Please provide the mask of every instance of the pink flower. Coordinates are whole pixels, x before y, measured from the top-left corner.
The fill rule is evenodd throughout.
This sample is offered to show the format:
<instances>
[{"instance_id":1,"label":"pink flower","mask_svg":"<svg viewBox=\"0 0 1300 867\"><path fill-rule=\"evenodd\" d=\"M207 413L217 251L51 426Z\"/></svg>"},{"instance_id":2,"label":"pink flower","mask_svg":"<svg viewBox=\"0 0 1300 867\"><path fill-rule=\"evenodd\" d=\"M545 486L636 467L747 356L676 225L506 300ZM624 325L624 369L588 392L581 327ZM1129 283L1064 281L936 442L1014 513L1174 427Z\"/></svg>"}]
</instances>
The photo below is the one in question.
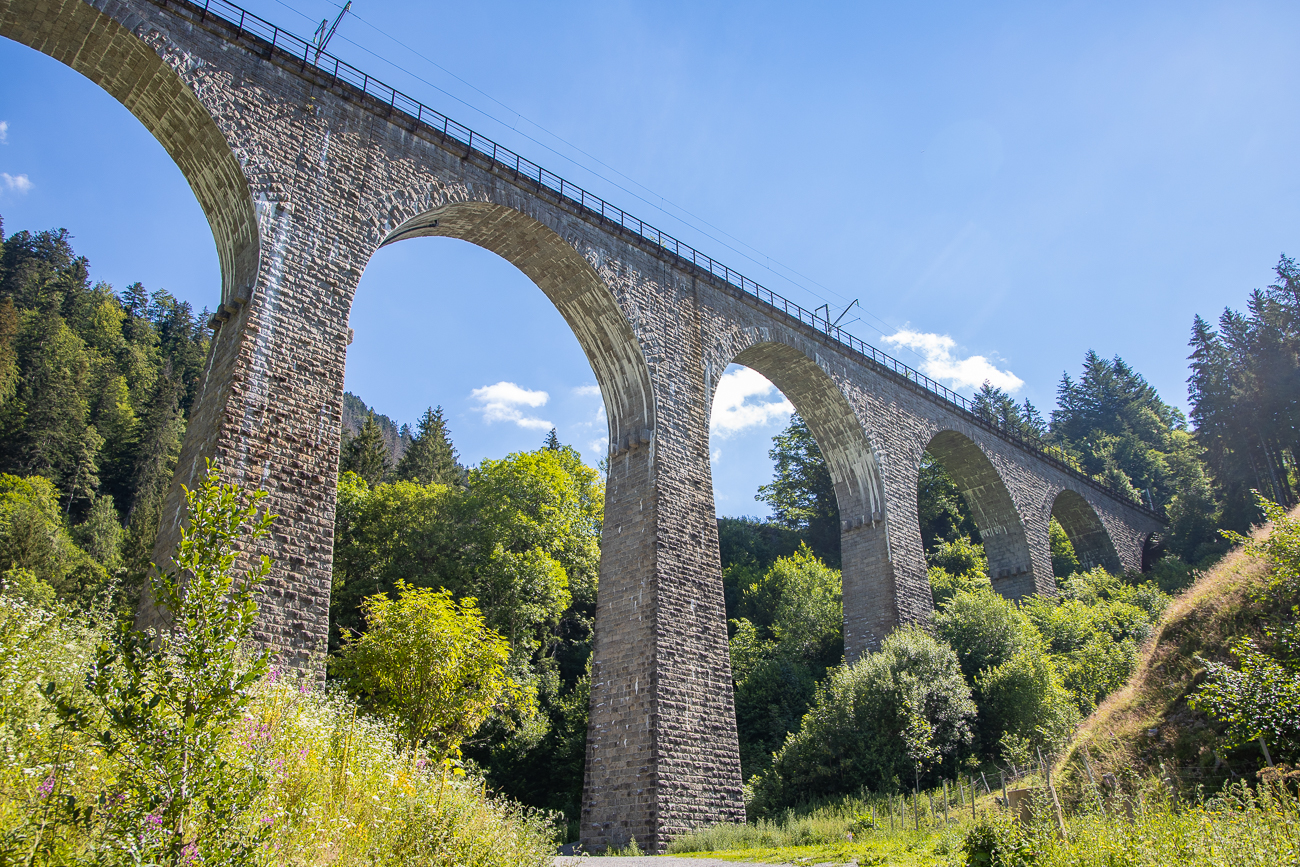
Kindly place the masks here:
<instances>
[{"instance_id":1,"label":"pink flower","mask_svg":"<svg viewBox=\"0 0 1300 867\"><path fill-rule=\"evenodd\" d=\"M278 683L280 672L279 667L273 667L268 673L268 679L269 683L274 684Z\"/></svg>"},{"instance_id":2,"label":"pink flower","mask_svg":"<svg viewBox=\"0 0 1300 867\"><path fill-rule=\"evenodd\" d=\"M163 824L163 820L161 816L155 813L151 813L145 816L145 822L154 827L161 827Z\"/></svg>"},{"instance_id":3,"label":"pink flower","mask_svg":"<svg viewBox=\"0 0 1300 867\"><path fill-rule=\"evenodd\" d=\"M55 783L55 775L51 774L38 786L37 791L42 798L48 796L53 790Z\"/></svg>"},{"instance_id":4,"label":"pink flower","mask_svg":"<svg viewBox=\"0 0 1300 867\"><path fill-rule=\"evenodd\" d=\"M182 853L183 863L187 864L196 863L200 860L198 853L196 842L191 842L183 848Z\"/></svg>"}]
</instances>

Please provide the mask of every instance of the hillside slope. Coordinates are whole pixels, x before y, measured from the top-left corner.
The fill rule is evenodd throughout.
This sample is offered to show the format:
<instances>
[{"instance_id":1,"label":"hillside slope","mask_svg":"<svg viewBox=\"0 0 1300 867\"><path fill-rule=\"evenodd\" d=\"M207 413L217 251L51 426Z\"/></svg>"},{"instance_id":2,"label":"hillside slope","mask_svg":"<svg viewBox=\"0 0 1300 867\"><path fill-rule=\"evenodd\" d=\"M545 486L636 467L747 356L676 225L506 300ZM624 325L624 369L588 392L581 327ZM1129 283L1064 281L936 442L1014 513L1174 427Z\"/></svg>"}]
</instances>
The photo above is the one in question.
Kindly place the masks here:
<instances>
[{"instance_id":1,"label":"hillside slope","mask_svg":"<svg viewBox=\"0 0 1300 867\"><path fill-rule=\"evenodd\" d=\"M1223 749L1222 727L1203 713L1189 708L1187 698L1204 679L1205 668L1196 658L1230 662L1229 648L1239 637L1250 636L1268 645L1262 630L1273 613L1261 596L1268 570L1267 563L1236 548L1171 603L1145 647L1135 673L1125 687L1108 697L1080 728L1058 769L1065 791L1079 798L1089 785L1084 760L1085 753L1097 780L1110 773L1126 788L1155 775L1185 790L1201 784L1212 790L1234 775L1252 777L1263 759L1254 745L1233 751ZM1263 538L1270 528L1258 528L1254 537Z\"/></svg>"}]
</instances>

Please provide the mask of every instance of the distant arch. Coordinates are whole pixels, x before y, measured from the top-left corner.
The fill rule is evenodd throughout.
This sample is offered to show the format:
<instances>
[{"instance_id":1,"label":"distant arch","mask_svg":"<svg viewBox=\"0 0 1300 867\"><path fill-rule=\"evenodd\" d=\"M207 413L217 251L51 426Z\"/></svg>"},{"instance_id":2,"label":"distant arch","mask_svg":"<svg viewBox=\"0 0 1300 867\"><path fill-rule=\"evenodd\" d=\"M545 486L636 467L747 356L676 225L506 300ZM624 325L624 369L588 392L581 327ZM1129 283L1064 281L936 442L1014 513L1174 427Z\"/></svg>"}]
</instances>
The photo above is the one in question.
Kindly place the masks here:
<instances>
[{"instance_id":1,"label":"distant arch","mask_svg":"<svg viewBox=\"0 0 1300 867\"><path fill-rule=\"evenodd\" d=\"M512 207L487 201L453 201L426 207L385 232L377 245L381 247L414 237L447 237L461 239L500 255L529 277L549 298L571 328L588 359L599 384L608 419L611 457L651 444L655 425L655 407L649 372L640 343L606 283L582 254L545 223Z\"/></svg>"},{"instance_id":2,"label":"distant arch","mask_svg":"<svg viewBox=\"0 0 1300 867\"><path fill-rule=\"evenodd\" d=\"M979 445L967 436L952 430L942 430L933 436L926 449L944 468L955 483L973 514L989 562L989 574L994 590L1007 598L1016 599L1033 594L1036 590L1032 555L1027 539L1024 523L999 472Z\"/></svg>"},{"instance_id":3,"label":"distant arch","mask_svg":"<svg viewBox=\"0 0 1300 867\"><path fill-rule=\"evenodd\" d=\"M256 281L259 264L259 232L254 204L243 167L210 113L182 76L194 70L194 61L172 43L165 33L155 30L133 34L114 19L85 2L60 3L58 26L50 26L49 4L35 0L9 0L0 4L0 34L60 61L98 85L125 106L164 147L180 169L209 221L222 269L222 303L246 301Z\"/></svg>"},{"instance_id":4,"label":"distant arch","mask_svg":"<svg viewBox=\"0 0 1300 867\"><path fill-rule=\"evenodd\" d=\"M897 622L897 598L889 556L886 509L877 458L864 430L850 404L832 378L804 352L783 342L763 341L744 348L731 360L761 373L789 399L808 426L829 468L840 516L841 568L843 587L845 653L850 662L879 644Z\"/></svg>"},{"instance_id":5,"label":"distant arch","mask_svg":"<svg viewBox=\"0 0 1300 867\"><path fill-rule=\"evenodd\" d=\"M1096 512L1083 496L1075 491L1067 489L1057 494L1053 502L1051 514L1064 529L1073 547L1081 569L1086 571L1100 566L1115 575L1122 571L1120 559L1109 534Z\"/></svg>"}]
</instances>

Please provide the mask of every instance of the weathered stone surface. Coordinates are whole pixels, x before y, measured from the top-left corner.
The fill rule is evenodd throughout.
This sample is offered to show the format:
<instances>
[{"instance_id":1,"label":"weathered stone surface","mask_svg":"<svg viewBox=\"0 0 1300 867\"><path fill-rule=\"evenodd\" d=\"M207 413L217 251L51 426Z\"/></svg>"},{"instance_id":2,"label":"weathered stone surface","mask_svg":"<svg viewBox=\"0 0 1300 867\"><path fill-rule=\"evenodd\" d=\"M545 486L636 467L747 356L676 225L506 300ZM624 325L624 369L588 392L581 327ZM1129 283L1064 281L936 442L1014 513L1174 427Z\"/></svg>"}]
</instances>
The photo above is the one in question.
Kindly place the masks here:
<instances>
[{"instance_id":1,"label":"weathered stone surface","mask_svg":"<svg viewBox=\"0 0 1300 867\"><path fill-rule=\"evenodd\" d=\"M916 510L918 467L926 448L945 463L977 515L998 589L1011 596L1053 590L1046 526L1056 513L1087 564L1136 567L1155 518L989 429L978 420L728 283L454 140L190 4L156 0L0 0L0 34L55 57L104 87L148 127L181 167L211 223L222 267L222 296L210 355L161 527L157 556L164 560L179 536L182 484L190 484L211 458L228 480L267 490L275 532L250 554L269 554L277 564L262 599L258 637L294 665L316 665L326 645L343 380L351 302L365 264L378 247L417 235L453 236L495 251L529 275L562 313L592 363L608 413L611 450L597 615L582 838L588 848L636 840L653 852L690 826L744 818L708 448L708 420L715 383L729 362L746 363L771 379L806 417L831 467L842 517L846 646L851 659L876 645L895 625L927 616L930 600Z\"/></svg>"}]
</instances>

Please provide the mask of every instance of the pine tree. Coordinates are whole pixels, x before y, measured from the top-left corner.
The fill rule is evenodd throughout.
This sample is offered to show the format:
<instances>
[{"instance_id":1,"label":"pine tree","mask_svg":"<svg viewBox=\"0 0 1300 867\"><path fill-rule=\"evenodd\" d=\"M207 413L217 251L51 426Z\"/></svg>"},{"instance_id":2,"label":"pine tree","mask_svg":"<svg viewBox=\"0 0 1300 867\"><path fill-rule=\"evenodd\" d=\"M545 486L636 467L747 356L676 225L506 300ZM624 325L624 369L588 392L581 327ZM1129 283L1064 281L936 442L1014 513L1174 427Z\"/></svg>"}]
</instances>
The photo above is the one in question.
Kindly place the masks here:
<instances>
[{"instance_id":1,"label":"pine tree","mask_svg":"<svg viewBox=\"0 0 1300 867\"><path fill-rule=\"evenodd\" d=\"M18 315L11 298L5 297L0 302L0 408L4 407L6 403L17 391L19 371L16 341L18 332Z\"/></svg>"},{"instance_id":2,"label":"pine tree","mask_svg":"<svg viewBox=\"0 0 1300 867\"><path fill-rule=\"evenodd\" d=\"M170 369L164 368L155 389L154 394L140 421L140 434L134 457L129 515L132 525L136 524L137 513L144 509L146 514L154 512L161 514L162 503L174 473L184 430L184 421L179 405L180 385L172 375Z\"/></svg>"},{"instance_id":3,"label":"pine tree","mask_svg":"<svg viewBox=\"0 0 1300 867\"><path fill-rule=\"evenodd\" d=\"M466 470L458 463L458 456L450 440L441 406L427 409L417 425L417 429L398 464L395 472L398 479L417 482L425 485L433 483L457 486L463 485Z\"/></svg>"},{"instance_id":4,"label":"pine tree","mask_svg":"<svg viewBox=\"0 0 1300 867\"><path fill-rule=\"evenodd\" d=\"M559 451L562 447L558 439L556 428L552 427L550 430L544 442L544 448L553 451Z\"/></svg>"},{"instance_id":5,"label":"pine tree","mask_svg":"<svg viewBox=\"0 0 1300 867\"><path fill-rule=\"evenodd\" d=\"M808 426L800 416L794 414L787 429L773 439L774 444L769 454L776 465L773 483L760 487L756 499L770 504L779 523L802 532L816 555L835 569L840 565L840 533L838 504L828 466Z\"/></svg>"},{"instance_id":6,"label":"pine tree","mask_svg":"<svg viewBox=\"0 0 1300 867\"><path fill-rule=\"evenodd\" d=\"M351 471L371 485L381 483L389 471L389 453L381 430L376 420L373 412L370 412L357 435L344 446L340 467L341 471Z\"/></svg>"}]
</instances>

